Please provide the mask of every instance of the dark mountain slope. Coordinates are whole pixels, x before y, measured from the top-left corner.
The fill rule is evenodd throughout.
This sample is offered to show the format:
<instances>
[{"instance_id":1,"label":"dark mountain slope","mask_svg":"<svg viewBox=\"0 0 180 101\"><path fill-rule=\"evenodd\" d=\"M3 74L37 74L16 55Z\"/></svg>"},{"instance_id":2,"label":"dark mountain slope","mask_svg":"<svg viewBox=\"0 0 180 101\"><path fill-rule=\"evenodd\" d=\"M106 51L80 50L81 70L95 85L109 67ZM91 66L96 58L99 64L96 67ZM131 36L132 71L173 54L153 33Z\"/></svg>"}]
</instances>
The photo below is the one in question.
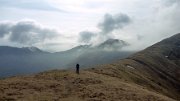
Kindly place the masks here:
<instances>
[{"instance_id":1,"label":"dark mountain slope","mask_svg":"<svg viewBox=\"0 0 180 101\"><path fill-rule=\"evenodd\" d=\"M128 67L132 67L137 73L133 72L137 75L139 75L139 77L135 78L135 80L133 76L134 83L135 81L137 84L146 86L149 85L149 88L165 94L166 95L179 99L180 95L180 59L179 54L180 56L180 34L177 34L156 44L128 58L120 61L114 65L122 65L128 68ZM143 77L144 79L141 78Z\"/></svg>"},{"instance_id":2,"label":"dark mountain slope","mask_svg":"<svg viewBox=\"0 0 180 101\"><path fill-rule=\"evenodd\" d=\"M164 83L160 84L168 88L168 86L174 87L176 91L177 90L180 91L180 80L179 76L180 66L179 64L180 60L180 34L177 34L156 44L151 47L150 47L143 51L129 58L143 65L149 69L150 69L151 72L153 72L160 77L159 80L161 80L165 82L167 81L169 84ZM157 81L158 78L157 77L155 81Z\"/></svg>"}]
</instances>

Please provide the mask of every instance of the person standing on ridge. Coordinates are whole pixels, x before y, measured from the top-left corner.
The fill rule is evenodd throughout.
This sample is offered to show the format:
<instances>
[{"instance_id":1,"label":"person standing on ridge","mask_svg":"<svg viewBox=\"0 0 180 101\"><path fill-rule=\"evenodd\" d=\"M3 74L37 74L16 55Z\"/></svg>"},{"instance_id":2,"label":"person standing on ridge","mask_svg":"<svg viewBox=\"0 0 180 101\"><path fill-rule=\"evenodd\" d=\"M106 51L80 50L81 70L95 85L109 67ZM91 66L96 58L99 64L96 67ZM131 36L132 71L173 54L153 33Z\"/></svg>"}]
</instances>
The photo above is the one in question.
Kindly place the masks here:
<instances>
[{"instance_id":1,"label":"person standing on ridge","mask_svg":"<svg viewBox=\"0 0 180 101\"><path fill-rule=\"evenodd\" d=\"M79 64L76 64L76 73L79 74Z\"/></svg>"}]
</instances>

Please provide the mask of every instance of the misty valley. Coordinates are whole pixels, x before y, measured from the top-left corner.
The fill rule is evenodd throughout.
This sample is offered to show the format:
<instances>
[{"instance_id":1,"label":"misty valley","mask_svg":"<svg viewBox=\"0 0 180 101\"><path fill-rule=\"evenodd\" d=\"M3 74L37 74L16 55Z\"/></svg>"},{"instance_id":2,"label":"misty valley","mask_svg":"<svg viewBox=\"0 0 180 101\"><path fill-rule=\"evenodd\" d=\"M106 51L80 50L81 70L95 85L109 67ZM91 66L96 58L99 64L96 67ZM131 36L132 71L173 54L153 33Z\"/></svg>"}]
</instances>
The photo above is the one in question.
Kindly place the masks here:
<instances>
[{"instance_id":1,"label":"misty valley","mask_svg":"<svg viewBox=\"0 0 180 101\"><path fill-rule=\"evenodd\" d=\"M125 51L121 50L121 48L129 46L130 45L121 40L113 39L109 39L97 46L86 45L82 45L78 46L66 51L52 53L43 51L35 47L24 47L20 48L4 46L0 46L0 77L4 77L18 75L35 73L53 69L73 69L75 68L75 64L79 63L82 69L83 68L88 68L96 65L103 64L107 64L129 56L133 54L136 51Z\"/></svg>"}]
</instances>

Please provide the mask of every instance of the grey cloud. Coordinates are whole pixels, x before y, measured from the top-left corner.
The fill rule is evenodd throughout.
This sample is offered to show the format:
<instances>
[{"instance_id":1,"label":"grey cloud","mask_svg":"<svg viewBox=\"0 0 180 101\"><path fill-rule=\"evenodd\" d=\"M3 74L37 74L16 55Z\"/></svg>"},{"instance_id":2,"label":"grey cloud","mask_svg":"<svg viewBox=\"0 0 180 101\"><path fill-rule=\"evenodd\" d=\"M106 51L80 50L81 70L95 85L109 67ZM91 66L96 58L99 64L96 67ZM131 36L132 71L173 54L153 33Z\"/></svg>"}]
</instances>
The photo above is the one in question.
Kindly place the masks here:
<instances>
[{"instance_id":1,"label":"grey cloud","mask_svg":"<svg viewBox=\"0 0 180 101\"><path fill-rule=\"evenodd\" d=\"M131 21L130 17L128 15L121 13L113 16L109 14L107 14L104 16L104 20L102 22L98 24L98 26L102 31L103 34L107 34L111 32L116 29L121 29L130 23Z\"/></svg>"},{"instance_id":2,"label":"grey cloud","mask_svg":"<svg viewBox=\"0 0 180 101\"><path fill-rule=\"evenodd\" d=\"M32 21L22 21L18 22L14 24L12 23L0 24L0 33L1 31L0 35L1 37L5 37L3 36L7 34L9 35L9 39L10 41L24 44L30 44L37 43L43 41L47 39L50 39L55 37L59 34L54 30L50 29L41 27L41 26ZM9 27L10 26L12 27Z\"/></svg>"},{"instance_id":3,"label":"grey cloud","mask_svg":"<svg viewBox=\"0 0 180 101\"><path fill-rule=\"evenodd\" d=\"M79 33L80 37L79 36L79 41L85 43L89 43L94 36L95 38L96 34L95 33L88 31L84 31Z\"/></svg>"},{"instance_id":4,"label":"grey cloud","mask_svg":"<svg viewBox=\"0 0 180 101\"><path fill-rule=\"evenodd\" d=\"M111 37L109 36L111 32L113 32L115 30L124 28L126 26L132 22L130 21L132 21L128 15L121 13L114 15L106 14L105 13L104 18L102 22L98 23L98 25L97 26L100 31L101 32L96 32L84 31L79 33L79 42L86 43L90 43L92 39L93 39L97 42L93 44L101 43L100 42L105 40Z\"/></svg>"},{"instance_id":5,"label":"grey cloud","mask_svg":"<svg viewBox=\"0 0 180 101\"><path fill-rule=\"evenodd\" d=\"M11 25L7 23L0 23L0 37L4 37L4 35L9 34L9 31L11 27Z\"/></svg>"}]
</instances>

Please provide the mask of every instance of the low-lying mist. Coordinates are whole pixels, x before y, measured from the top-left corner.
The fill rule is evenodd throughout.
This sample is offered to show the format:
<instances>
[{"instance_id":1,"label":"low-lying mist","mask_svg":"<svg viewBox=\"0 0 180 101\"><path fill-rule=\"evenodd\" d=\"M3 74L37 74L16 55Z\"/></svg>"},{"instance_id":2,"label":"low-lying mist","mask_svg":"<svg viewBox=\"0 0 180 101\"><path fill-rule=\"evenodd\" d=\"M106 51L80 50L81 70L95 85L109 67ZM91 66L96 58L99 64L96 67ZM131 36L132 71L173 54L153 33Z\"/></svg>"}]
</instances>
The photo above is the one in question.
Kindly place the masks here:
<instances>
[{"instance_id":1,"label":"low-lying mist","mask_svg":"<svg viewBox=\"0 0 180 101\"><path fill-rule=\"evenodd\" d=\"M81 45L66 51L53 53L46 52L39 50L33 51L28 48L24 49L25 48L20 48L8 47L9 51L3 52L7 49L5 49L2 51L0 51L0 77L4 77L16 75L27 74L35 73L47 70L56 69L74 69L76 64L79 63L81 69L88 68L96 65L103 64L107 64L127 57L136 52L134 51L127 51L120 50L115 48L113 51L113 48L107 51L109 45L104 45L102 44L97 47L93 47L89 45ZM0 49L1 50L4 48L2 47Z\"/></svg>"}]
</instances>

